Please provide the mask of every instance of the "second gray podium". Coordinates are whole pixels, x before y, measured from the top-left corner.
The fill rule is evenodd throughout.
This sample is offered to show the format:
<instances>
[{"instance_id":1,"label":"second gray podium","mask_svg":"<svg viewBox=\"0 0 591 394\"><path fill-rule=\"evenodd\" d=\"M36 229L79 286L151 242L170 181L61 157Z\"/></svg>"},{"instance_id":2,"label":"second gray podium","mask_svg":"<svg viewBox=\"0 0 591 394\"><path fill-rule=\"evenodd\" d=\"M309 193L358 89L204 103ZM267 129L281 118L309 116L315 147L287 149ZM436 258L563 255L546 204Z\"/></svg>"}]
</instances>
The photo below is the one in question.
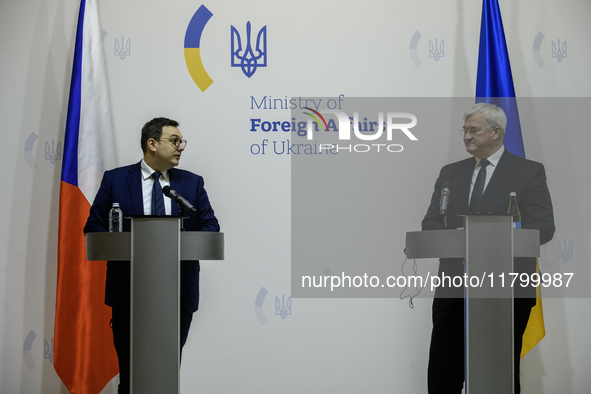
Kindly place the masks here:
<instances>
[{"instance_id":1,"label":"second gray podium","mask_svg":"<svg viewBox=\"0 0 591 394\"><path fill-rule=\"evenodd\" d=\"M465 217L465 229L436 230L407 233L406 244L407 258L465 258L465 276L497 280L499 274L510 278L509 273L514 273L514 257L539 257L539 230L513 230L512 217L507 215L471 215ZM466 380L465 385L467 394L513 394L514 387L513 287L509 286L500 286L499 281L493 282L483 281L497 285L478 287L466 286L465 298Z\"/></svg>"}]
</instances>

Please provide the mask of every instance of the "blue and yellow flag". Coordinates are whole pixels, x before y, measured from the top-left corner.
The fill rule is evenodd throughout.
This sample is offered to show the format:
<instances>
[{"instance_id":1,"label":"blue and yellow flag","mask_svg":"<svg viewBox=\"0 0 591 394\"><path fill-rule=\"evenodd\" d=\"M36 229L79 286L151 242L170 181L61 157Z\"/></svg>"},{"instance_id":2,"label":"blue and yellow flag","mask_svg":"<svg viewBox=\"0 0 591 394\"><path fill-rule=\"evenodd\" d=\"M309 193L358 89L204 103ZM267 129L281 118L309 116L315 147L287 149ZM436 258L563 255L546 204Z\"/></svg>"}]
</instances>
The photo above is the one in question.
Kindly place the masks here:
<instances>
[{"instance_id":1,"label":"blue and yellow flag","mask_svg":"<svg viewBox=\"0 0 591 394\"><path fill-rule=\"evenodd\" d=\"M525 153L513 81L500 10L497 0L484 0L483 2L476 88L476 101L492 103L502 108L507 116L507 126L504 141L505 148L510 152L525 159ZM530 318L524 334L521 354L521 358L538 343L545 335L540 285L536 292L537 301L535 307L531 311Z\"/></svg>"}]
</instances>

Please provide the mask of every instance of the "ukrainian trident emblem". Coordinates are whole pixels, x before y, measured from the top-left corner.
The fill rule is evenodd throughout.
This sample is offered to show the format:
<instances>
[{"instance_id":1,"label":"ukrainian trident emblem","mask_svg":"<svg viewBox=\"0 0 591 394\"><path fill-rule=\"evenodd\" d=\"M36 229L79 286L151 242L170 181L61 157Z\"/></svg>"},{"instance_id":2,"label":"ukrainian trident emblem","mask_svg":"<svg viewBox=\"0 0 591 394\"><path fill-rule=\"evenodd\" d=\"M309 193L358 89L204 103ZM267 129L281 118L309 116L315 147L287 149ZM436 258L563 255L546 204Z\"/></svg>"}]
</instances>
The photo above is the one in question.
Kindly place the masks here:
<instances>
[{"instance_id":1,"label":"ukrainian trident emblem","mask_svg":"<svg viewBox=\"0 0 591 394\"><path fill-rule=\"evenodd\" d=\"M286 303L285 296L283 293L281 301L279 299L276 295L275 299L276 315L279 315L284 321L287 316L287 315L291 315L291 297L288 297L287 301Z\"/></svg>"},{"instance_id":2,"label":"ukrainian trident emblem","mask_svg":"<svg viewBox=\"0 0 591 394\"><path fill-rule=\"evenodd\" d=\"M435 61L439 61L442 56L443 58L445 54L444 51L444 40L441 40L441 41L438 46L438 41L436 37L434 44L432 40L429 40L429 57L433 57Z\"/></svg>"},{"instance_id":3,"label":"ukrainian trident emblem","mask_svg":"<svg viewBox=\"0 0 591 394\"><path fill-rule=\"evenodd\" d=\"M125 41L123 36L122 35L120 43L115 37L114 42L115 57L116 56L118 56L123 61L126 57L131 55L131 51L130 38L129 38Z\"/></svg>"},{"instance_id":4,"label":"ukrainian trident emblem","mask_svg":"<svg viewBox=\"0 0 591 394\"><path fill-rule=\"evenodd\" d=\"M47 340L44 341L44 359L45 359L49 360L53 365L54 359L54 340L52 337L51 342L51 346Z\"/></svg>"},{"instance_id":5,"label":"ukrainian trident emblem","mask_svg":"<svg viewBox=\"0 0 591 394\"><path fill-rule=\"evenodd\" d=\"M567 58L567 45L566 41L563 41L562 46L559 38L557 42L557 43L553 41L552 42L552 57L556 59L559 63L560 62L565 58Z\"/></svg>"},{"instance_id":6,"label":"ukrainian trident emblem","mask_svg":"<svg viewBox=\"0 0 591 394\"><path fill-rule=\"evenodd\" d=\"M558 244L558 258L562 260L565 264L569 259L573 258L573 246L572 241L571 239L569 243L565 238L563 243L559 241Z\"/></svg>"},{"instance_id":7,"label":"ukrainian trident emblem","mask_svg":"<svg viewBox=\"0 0 591 394\"><path fill-rule=\"evenodd\" d=\"M45 142L45 159L50 161L51 164L55 164L57 160L60 160L62 151L61 147L62 143L58 141L57 147L55 144L55 140L52 140L52 143L51 148L48 142Z\"/></svg>"},{"instance_id":8,"label":"ukrainian trident emblem","mask_svg":"<svg viewBox=\"0 0 591 394\"><path fill-rule=\"evenodd\" d=\"M245 46L243 47L241 37L237 29L233 26L231 26L231 67L240 67L245 75L249 78L255 73L258 67L267 67L267 31L265 26L257 33L256 44L254 51L251 44L251 26L250 22L247 22L246 27L246 35Z\"/></svg>"}]
</instances>

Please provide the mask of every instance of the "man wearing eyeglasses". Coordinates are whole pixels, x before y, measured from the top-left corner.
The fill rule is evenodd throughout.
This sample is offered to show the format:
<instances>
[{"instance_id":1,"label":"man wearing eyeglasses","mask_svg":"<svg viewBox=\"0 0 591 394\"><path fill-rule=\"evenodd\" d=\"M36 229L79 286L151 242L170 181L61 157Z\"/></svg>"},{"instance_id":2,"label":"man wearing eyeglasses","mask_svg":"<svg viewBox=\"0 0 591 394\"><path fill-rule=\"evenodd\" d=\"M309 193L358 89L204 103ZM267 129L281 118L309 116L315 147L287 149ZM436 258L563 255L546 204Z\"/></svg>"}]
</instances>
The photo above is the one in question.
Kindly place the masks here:
<instances>
[{"instance_id":1,"label":"man wearing eyeglasses","mask_svg":"<svg viewBox=\"0 0 591 394\"><path fill-rule=\"evenodd\" d=\"M124 216L143 215L179 215L179 207L168 198L152 198L155 192L155 182L159 182L158 194L162 188L168 185L191 203L198 212L184 220L184 229L191 231L220 231L219 225L204 188L203 178L188 171L175 168L179 163L187 143L178 128L178 122L165 118L155 118L144 125L141 135L141 147L143 151L143 158L139 163L106 171L91 208L84 232L108 232L108 216L113 203L119 203ZM130 362L130 264L123 262L108 262L105 298L105 303L112 307L112 316L111 325L113 333L113 339L119 362L120 376L119 393L129 393ZM181 285L180 326L181 348L185 344L194 312L198 309L199 293L199 261L181 261ZM122 231L130 231L130 221L125 219Z\"/></svg>"},{"instance_id":2,"label":"man wearing eyeglasses","mask_svg":"<svg viewBox=\"0 0 591 394\"><path fill-rule=\"evenodd\" d=\"M422 230L429 230L449 228L454 229L464 227L462 214L474 213L506 214L509 204L509 194L516 191L522 228L540 230L540 245L552 240L555 229L552 204L546 181L545 171L542 164L513 155L504 148L503 139L507 122L504 111L495 105L479 103L467 109L464 115L464 125L461 132L466 150L472 157L443 167L436 182L430 205L422 223ZM433 326L429 356L428 377L429 393L460 394L464 381L464 287L453 288L437 288L433 305ZM529 317L531 309L535 304L535 287L516 288L514 305L515 379L515 393L520 393L519 367L522 339ZM464 275L463 260L454 259L440 259L439 274L452 277ZM514 271L531 274L536 272L536 258L515 258ZM447 228L440 212L440 201L443 184L450 188L450 196L447 214Z\"/></svg>"}]
</instances>

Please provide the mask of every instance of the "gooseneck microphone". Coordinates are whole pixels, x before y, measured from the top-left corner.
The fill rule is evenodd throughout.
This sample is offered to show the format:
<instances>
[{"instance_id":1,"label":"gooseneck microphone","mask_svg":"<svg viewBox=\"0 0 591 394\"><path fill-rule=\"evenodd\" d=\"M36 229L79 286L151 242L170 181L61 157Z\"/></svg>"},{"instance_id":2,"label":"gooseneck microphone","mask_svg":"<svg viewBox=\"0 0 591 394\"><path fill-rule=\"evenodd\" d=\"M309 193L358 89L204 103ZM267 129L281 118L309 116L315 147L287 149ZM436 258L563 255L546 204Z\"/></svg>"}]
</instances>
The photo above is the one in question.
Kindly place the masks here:
<instances>
[{"instance_id":1,"label":"gooseneck microphone","mask_svg":"<svg viewBox=\"0 0 591 394\"><path fill-rule=\"evenodd\" d=\"M440 203L440 215L443 216L443 220L444 228L448 228L448 219L447 214L449 202L450 194L450 185L448 182L444 182L442 185Z\"/></svg>"},{"instance_id":2,"label":"gooseneck microphone","mask_svg":"<svg viewBox=\"0 0 591 394\"><path fill-rule=\"evenodd\" d=\"M449 205L450 191L450 184L446 182L442 184L440 203L440 214L443 215L447 215L448 205Z\"/></svg>"},{"instance_id":3,"label":"gooseneck microphone","mask_svg":"<svg viewBox=\"0 0 591 394\"><path fill-rule=\"evenodd\" d=\"M196 208L187 200L180 195L173 189L169 186L165 186L161 189L165 195L170 198L178 204L180 208L184 209L193 214L197 214Z\"/></svg>"}]
</instances>

